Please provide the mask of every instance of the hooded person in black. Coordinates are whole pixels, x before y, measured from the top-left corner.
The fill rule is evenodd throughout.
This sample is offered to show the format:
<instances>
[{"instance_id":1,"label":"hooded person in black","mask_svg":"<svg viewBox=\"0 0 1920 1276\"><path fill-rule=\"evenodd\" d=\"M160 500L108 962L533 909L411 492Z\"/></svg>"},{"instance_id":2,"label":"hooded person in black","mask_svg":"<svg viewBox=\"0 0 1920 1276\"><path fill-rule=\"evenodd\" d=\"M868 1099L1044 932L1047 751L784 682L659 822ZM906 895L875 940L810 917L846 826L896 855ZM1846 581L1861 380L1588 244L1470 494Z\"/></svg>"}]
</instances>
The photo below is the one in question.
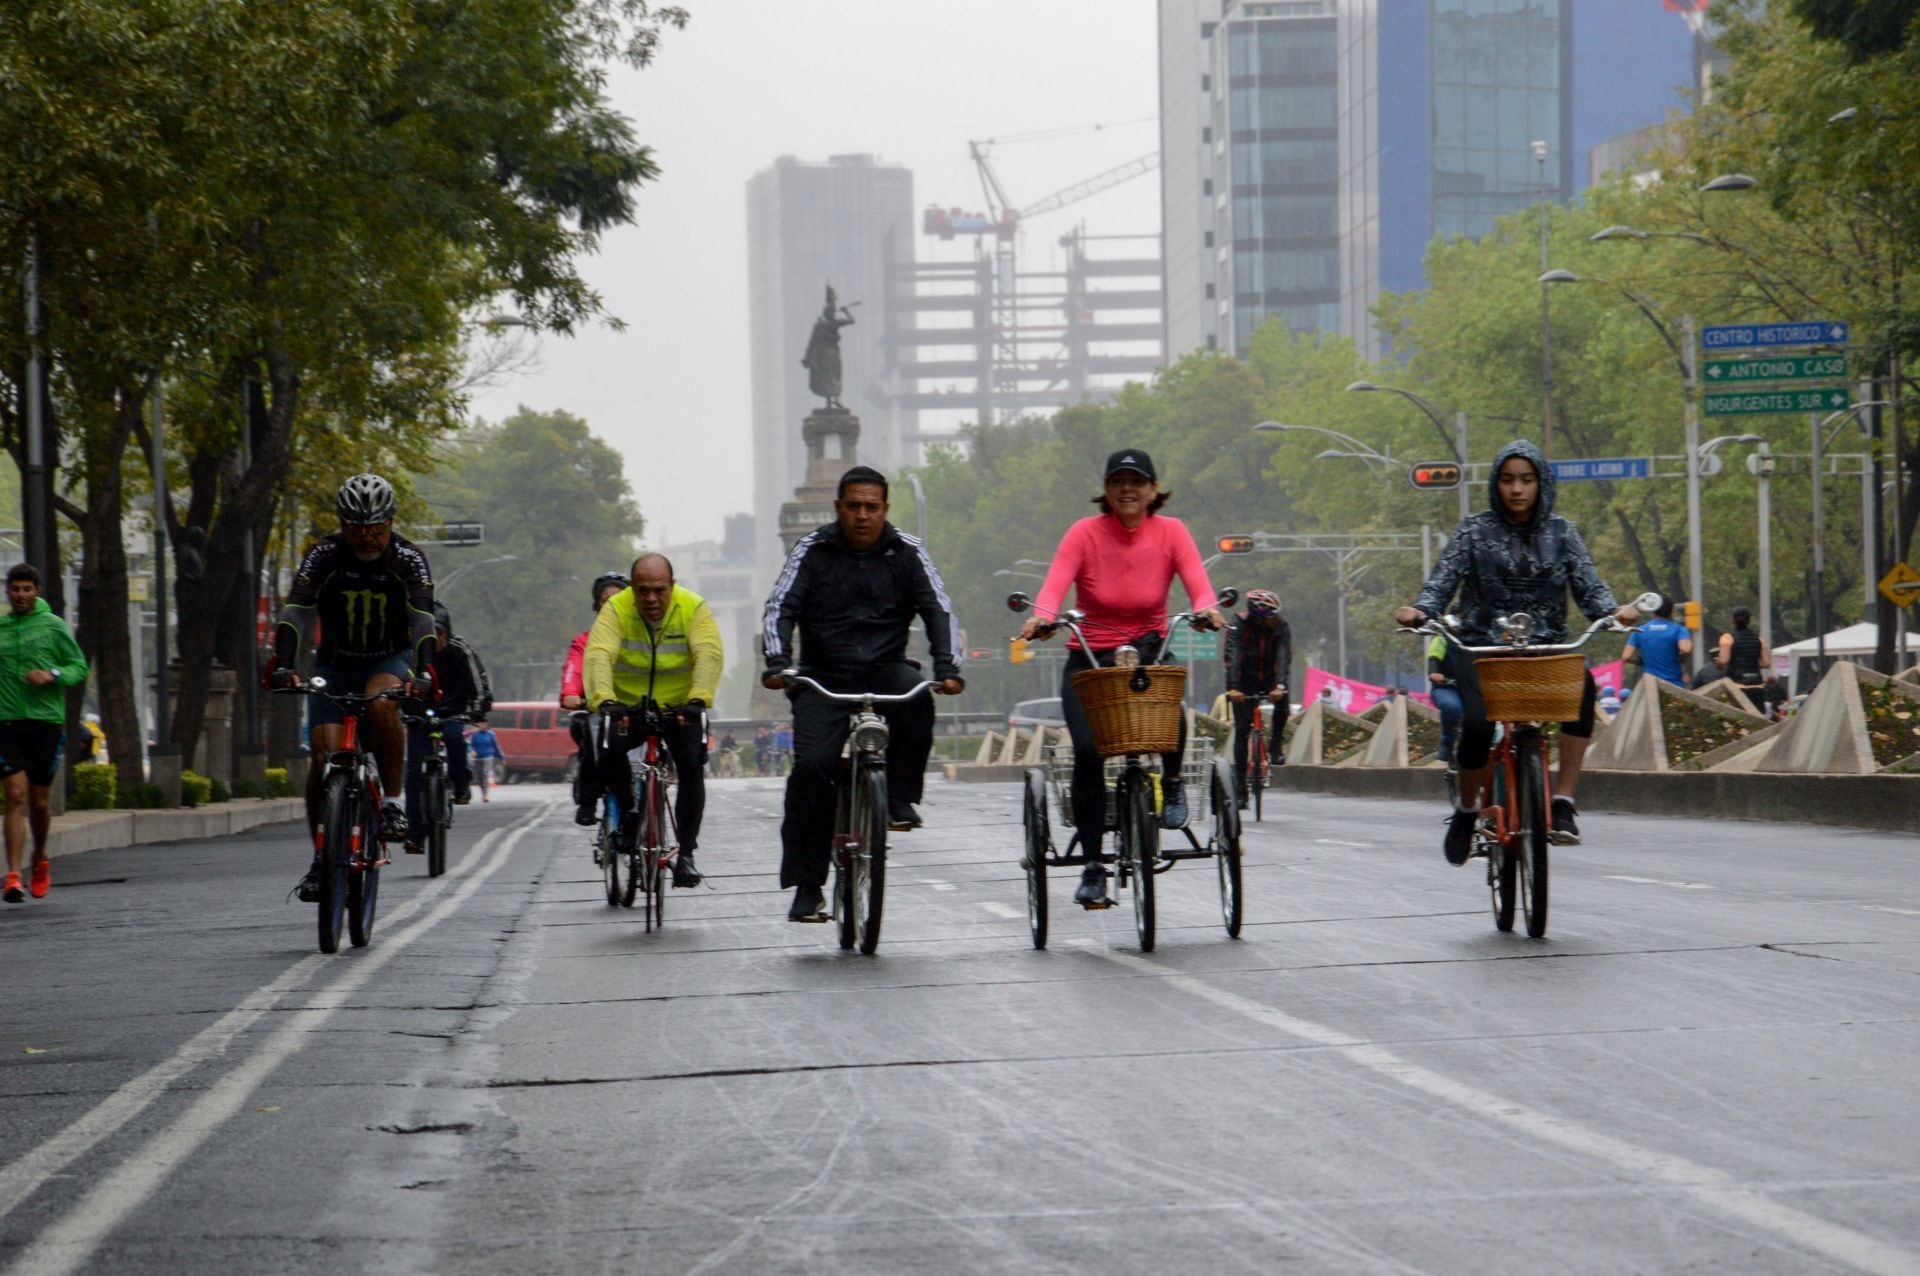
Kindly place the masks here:
<instances>
[{"instance_id":1,"label":"hooded person in black","mask_svg":"<svg viewBox=\"0 0 1920 1276\"><path fill-rule=\"evenodd\" d=\"M1494 460L1489 510L1463 519L1413 605L1396 612L1397 622L1410 626L1447 612L1457 593L1461 641L1470 646L1496 645L1502 640L1492 627L1495 616L1523 611L1533 619L1533 638L1547 644L1566 641L1568 591L1591 621L1612 613L1628 623L1638 619L1637 610L1618 606L1573 523L1554 512L1555 482L1551 468L1535 445L1519 439L1503 448ZM1456 674L1463 710L1457 751L1459 808L1450 820L1446 844L1448 861L1459 865L1467 860L1487 774L1493 727L1487 720L1471 658L1456 652ZM1593 726L1596 689L1590 673L1586 676L1580 718L1560 727L1560 764L1553 802L1553 841L1577 845L1574 792Z\"/></svg>"}]
</instances>

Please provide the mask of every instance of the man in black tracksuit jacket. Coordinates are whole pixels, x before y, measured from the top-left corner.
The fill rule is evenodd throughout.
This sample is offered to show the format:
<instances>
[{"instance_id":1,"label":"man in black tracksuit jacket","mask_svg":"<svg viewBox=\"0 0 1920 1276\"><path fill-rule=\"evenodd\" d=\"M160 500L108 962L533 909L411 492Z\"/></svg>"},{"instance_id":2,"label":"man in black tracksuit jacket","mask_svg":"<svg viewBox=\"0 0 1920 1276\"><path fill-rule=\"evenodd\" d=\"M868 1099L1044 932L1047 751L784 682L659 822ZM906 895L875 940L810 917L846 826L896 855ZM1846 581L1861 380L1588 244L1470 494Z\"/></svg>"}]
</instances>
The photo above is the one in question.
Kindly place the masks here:
<instances>
[{"instance_id":1,"label":"man in black tracksuit jacket","mask_svg":"<svg viewBox=\"0 0 1920 1276\"><path fill-rule=\"evenodd\" d=\"M960 693L959 632L945 588L924 544L887 523L887 481L879 472L860 465L840 478L835 521L801 538L789 556L766 606L763 631L766 687L783 688L778 671L794 666L836 692L903 693L927 676L905 654L915 615L925 622L935 679L942 694ZM849 706L829 701L809 689L793 689L794 765L786 789L781 885L796 889L790 920L819 920L829 867L838 759L848 732ZM902 704L877 707L891 728L887 762L890 825L898 830L915 827L935 716L930 698L921 696Z\"/></svg>"}]
</instances>

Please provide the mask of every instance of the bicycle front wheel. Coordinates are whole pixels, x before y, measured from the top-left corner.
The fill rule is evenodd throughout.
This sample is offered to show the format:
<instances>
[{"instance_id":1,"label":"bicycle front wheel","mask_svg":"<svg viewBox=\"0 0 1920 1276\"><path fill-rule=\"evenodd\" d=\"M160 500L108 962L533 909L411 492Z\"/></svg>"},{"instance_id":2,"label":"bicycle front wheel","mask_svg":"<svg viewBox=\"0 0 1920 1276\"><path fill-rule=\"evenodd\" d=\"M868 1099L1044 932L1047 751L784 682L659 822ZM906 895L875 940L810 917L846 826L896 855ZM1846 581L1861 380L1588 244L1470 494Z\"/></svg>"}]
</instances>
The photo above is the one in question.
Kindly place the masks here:
<instances>
[{"instance_id":1,"label":"bicycle front wheel","mask_svg":"<svg viewBox=\"0 0 1920 1276\"><path fill-rule=\"evenodd\" d=\"M1026 772L1023 817L1025 848L1023 858L1027 889L1029 921L1033 947L1044 950L1047 941L1048 925L1047 874L1046 857L1050 849L1050 832L1044 773L1037 768Z\"/></svg>"},{"instance_id":2,"label":"bicycle front wheel","mask_svg":"<svg viewBox=\"0 0 1920 1276\"><path fill-rule=\"evenodd\" d=\"M353 777L343 772L327 777L324 793L322 842L316 864L319 880L318 921L318 950L323 953L337 953L344 922L347 903L348 864L351 858L355 829L356 808Z\"/></svg>"},{"instance_id":3,"label":"bicycle front wheel","mask_svg":"<svg viewBox=\"0 0 1920 1276\"><path fill-rule=\"evenodd\" d=\"M619 907L627 890L628 858L621 845L625 835L622 826L626 821L619 821L615 813L612 796L603 799L604 806L598 845L600 851L606 900L610 906Z\"/></svg>"},{"instance_id":4,"label":"bicycle front wheel","mask_svg":"<svg viewBox=\"0 0 1920 1276\"><path fill-rule=\"evenodd\" d=\"M1516 752L1520 754L1520 774L1518 780L1519 886L1526 930L1529 937L1541 938L1547 930L1549 892L1547 786L1543 741L1537 735L1516 744Z\"/></svg>"},{"instance_id":5,"label":"bicycle front wheel","mask_svg":"<svg viewBox=\"0 0 1920 1276\"><path fill-rule=\"evenodd\" d=\"M1137 936L1142 952L1152 952L1155 945L1154 863L1157 858L1158 827L1147 774L1131 765L1124 775L1121 820L1121 855L1131 882Z\"/></svg>"},{"instance_id":6,"label":"bicycle front wheel","mask_svg":"<svg viewBox=\"0 0 1920 1276\"><path fill-rule=\"evenodd\" d=\"M1238 807L1235 798L1231 765L1226 758L1215 758L1210 787L1210 802L1212 809L1212 831L1210 845L1217 867L1220 887L1223 925L1229 937L1239 938L1243 914L1241 830Z\"/></svg>"},{"instance_id":7,"label":"bicycle front wheel","mask_svg":"<svg viewBox=\"0 0 1920 1276\"><path fill-rule=\"evenodd\" d=\"M863 955L873 955L880 938L883 909L888 828L888 794L883 764L875 759L860 772L861 821L856 830L858 841L852 853L851 898L854 939Z\"/></svg>"},{"instance_id":8,"label":"bicycle front wheel","mask_svg":"<svg viewBox=\"0 0 1920 1276\"><path fill-rule=\"evenodd\" d=\"M664 800L665 786L658 775L650 773L646 786L646 819L643 828L645 849L639 860L641 889L644 893L645 927L649 931L663 924L664 883L662 877L662 865L668 852Z\"/></svg>"},{"instance_id":9,"label":"bicycle front wheel","mask_svg":"<svg viewBox=\"0 0 1920 1276\"><path fill-rule=\"evenodd\" d=\"M356 786L355 797L357 809L354 862L348 866L346 909L347 928L352 947L364 947L370 941L374 927L379 883L379 862L384 853L384 845L380 838L379 815L371 796L363 786Z\"/></svg>"},{"instance_id":10,"label":"bicycle front wheel","mask_svg":"<svg viewBox=\"0 0 1920 1276\"><path fill-rule=\"evenodd\" d=\"M446 868L447 833L451 818L451 811L448 789L443 777L429 776L427 783L424 806L430 822L426 840L427 866L429 877L437 877L445 874Z\"/></svg>"},{"instance_id":11,"label":"bicycle front wheel","mask_svg":"<svg viewBox=\"0 0 1920 1276\"><path fill-rule=\"evenodd\" d=\"M1251 803L1256 823L1263 819L1264 792L1267 787L1269 759L1265 733L1260 722L1256 719L1254 726L1256 734L1252 744L1254 754L1247 781L1251 790Z\"/></svg>"}]
</instances>

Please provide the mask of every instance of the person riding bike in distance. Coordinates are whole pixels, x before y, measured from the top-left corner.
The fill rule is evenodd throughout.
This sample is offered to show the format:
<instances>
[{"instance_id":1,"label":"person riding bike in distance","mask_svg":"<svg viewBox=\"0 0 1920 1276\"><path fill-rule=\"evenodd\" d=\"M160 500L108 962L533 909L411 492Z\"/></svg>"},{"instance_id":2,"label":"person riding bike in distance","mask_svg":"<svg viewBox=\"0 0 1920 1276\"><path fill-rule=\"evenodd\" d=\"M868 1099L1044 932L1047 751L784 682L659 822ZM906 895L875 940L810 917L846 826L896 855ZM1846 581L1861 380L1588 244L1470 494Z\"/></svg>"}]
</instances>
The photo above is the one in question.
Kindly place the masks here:
<instances>
[{"instance_id":1,"label":"person riding bike in distance","mask_svg":"<svg viewBox=\"0 0 1920 1276\"><path fill-rule=\"evenodd\" d=\"M672 757L678 784L674 813L679 843L672 867L675 886L694 887L703 879L694 862L704 810L705 738L701 715L713 702L725 660L721 632L705 599L675 582L671 562L659 553L646 553L632 563L630 586L605 601L591 629L582 662L585 699L592 710L612 706L599 756L600 778L616 804L623 836L633 836L633 774L628 752L644 743L623 711L648 699L676 713L662 738Z\"/></svg>"},{"instance_id":2,"label":"person riding bike in distance","mask_svg":"<svg viewBox=\"0 0 1920 1276\"><path fill-rule=\"evenodd\" d=\"M1503 641L1493 625L1494 617L1523 611L1532 618L1531 638L1545 645L1565 642L1568 589L1590 621L1611 614L1627 624L1639 619L1636 608L1619 605L1599 574L1575 524L1554 512L1555 484L1552 470L1534 444L1519 439L1507 445L1495 458L1490 509L1462 520L1414 603L1395 612L1396 623L1410 627L1447 612L1457 593L1461 641L1470 646L1494 646ZM1455 650L1453 672L1463 709L1456 751L1458 805L1449 820L1444 849L1449 863L1460 866L1471 857L1472 839L1489 779L1493 726L1487 719L1472 655ZM1551 839L1558 844L1579 844L1574 793L1595 720L1596 685L1588 671L1578 720L1560 725L1560 766L1554 785Z\"/></svg>"},{"instance_id":3,"label":"person riding bike in distance","mask_svg":"<svg viewBox=\"0 0 1920 1276\"><path fill-rule=\"evenodd\" d=\"M1105 822L1105 766L1074 687L1073 674L1096 665L1112 666L1117 648L1131 644L1146 661L1160 650L1169 624L1167 602L1172 579L1178 574L1192 603L1195 629L1222 629L1226 624L1194 540L1183 522L1160 513L1172 494L1159 488L1154 463L1145 451L1133 447L1113 453L1106 462L1102 493L1092 499L1103 511L1072 524L1057 548L1034 609L1023 625L1020 637L1029 639L1063 612L1069 587L1074 590L1090 652L1072 640L1062 677L1062 709L1073 744L1072 799L1075 825L1089 859L1074 899L1087 908L1106 908L1106 871L1099 857ZM1188 813L1180 766L1187 742L1184 713L1178 750L1162 755L1162 825L1170 829L1184 826Z\"/></svg>"},{"instance_id":4,"label":"person riding bike in distance","mask_svg":"<svg viewBox=\"0 0 1920 1276\"><path fill-rule=\"evenodd\" d=\"M1224 645L1226 685L1235 725L1233 760L1238 808L1248 807L1249 733L1255 706L1262 697L1270 701L1271 723L1269 758L1273 765L1283 764L1282 735L1288 714L1288 685L1292 651L1290 626L1280 614L1279 599L1271 590L1254 589L1245 596L1246 610L1229 624Z\"/></svg>"},{"instance_id":5,"label":"person riding bike in distance","mask_svg":"<svg viewBox=\"0 0 1920 1276\"><path fill-rule=\"evenodd\" d=\"M388 480L367 472L345 480L335 498L341 530L317 541L303 557L275 630L275 651L269 686L277 689L302 685L298 664L319 633L311 671L338 692L380 692L413 681L430 688L434 645L433 584L428 560L418 547L392 529L398 500ZM382 792L381 835L386 841L406 841L409 831L402 804L405 734L397 702L375 702L366 714L366 739L378 765ZM343 710L323 695L308 700L311 756L305 795L309 828L317 830L321 823L323 759L343 746ZM318 880L311 866L296 891L303 903L317 900Z\"/></svg>"},{"instance_id":6,"label":"person riding bike in distance","mask_svg":"<svg viewBox=\"0 0 1920 1276\"><path fill-rule=\"evenodd\" d=\"M781 672L794 665L834 692L902 693L924 680L918 665L905 657L913 620L917 614L925 626L938 693L961 694L959 631L945 587L923 542L887 522L889 488L884 474L858 465L840 477L835 504L836 521L803 536L788 557L764 612L765 688L787 691L793 707L793 769L786 782L780 884L795 891L789 921L820 921L829 867L840 754L849 732L849 709L807 688L787 688ZM917 696L906 702L875 707L891 727L886 760L889 827L904 832L921 824L913 806L921 799L935 716L930 697Z\"/></svg>"},{"instance_id":7,"label":"person riding bike in distance","mask_svg":"<svg viewBox=\"0 0 1920 1276\"><path fill-rule=\"evenodd\" d=\"M587 722L569 721L569 729L579 757L574 779L575 823L590 827L597 823L599 803L604 790L600 778L593 730ZM590 628L574 637L563 664L559 704L561 709L570 713L587 708L584 684L584 655L591 632ZM629 586L629 576L616 572L608 572L597 577L591 584L592 609L596 617L608 599Z\"/></svg>"},{"instance_id":8,"label":"person riding bike in distance","mask_svg":"<svg viewBox=\"0 0 1920 1276\"><path fill-rule=\"evenodd\" d=\"M437 702L428 706L443 718L469 715L482 720L491 709L492 691L483 663L469 643L453 634L448 609L435 602L435 651L431 665ZM422 854L425 848L424 795L425 762L430 748L430 730L424 721L407 724L407 751L405 807L410 832L403 848L407 854ZM446 753L446 773L454 804L463 805L470 803L471 772L464 726L457 721L442 722L441 734Z\"/></svg>"}]
</instances>

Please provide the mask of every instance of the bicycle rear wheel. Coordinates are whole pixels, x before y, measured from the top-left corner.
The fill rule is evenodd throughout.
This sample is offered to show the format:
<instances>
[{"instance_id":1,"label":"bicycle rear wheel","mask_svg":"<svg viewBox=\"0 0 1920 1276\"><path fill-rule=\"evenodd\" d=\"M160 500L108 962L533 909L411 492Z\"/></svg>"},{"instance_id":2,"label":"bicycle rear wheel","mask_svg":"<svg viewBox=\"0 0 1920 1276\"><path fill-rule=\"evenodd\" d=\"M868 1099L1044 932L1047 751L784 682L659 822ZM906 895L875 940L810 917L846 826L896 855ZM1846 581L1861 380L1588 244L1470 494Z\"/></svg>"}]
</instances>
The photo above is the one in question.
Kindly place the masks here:
<instances>
[{"instance_id":1,"label":"bicycle rear wheel","mask_svg":"<svg viewBox=\"0 0 1920 1276\"><path fill-rule=\"evenodd\" d=\"M316 864L319 881L318 924L318 950L323 953L337 953L343 927L347 902L348 865L354 834L355 807L353 778L342 771L328 777L324 789L322 842Z\"/></svg>"},{"instance_id":2,"label":"bicycle rear wheel","mask_svg":"<svg viewBox=\"0 0 1920 1276\"><path fill-rule=\"evenodd\" d=\"M378 810L365 786L356 786L355 799L357 807L354 862L348 866L346 901L346 920L351 946L364 947L370 940L374 929L379 883L379 862L384 854Z\"/></svg>"},{"instance_id":3,"label":"bicycle rear wheel","mask_svg":"<svg viewBox=\"0 0 1920 1276\"><path fill-rule=\"evenodd\" d=\"M1121 857L1131 881L1137 936L1142 952L1152 952L1155 944L1154 864L1157 857L1157 822L1147 775L1136 767L1130 767L1123 775L1121 823Z\"/></svg>"},{"instance_id":4,"label":"bicycle rear wheel","mask_svg":"<svg viewBox=\"0 0 1920 1276\"><path fill-rule=\"evenodd\" d=\"M1050 850L1050 833L1044 773L1037 768L1026 772L1023 814L1025 845L1023 860L1027 890L1028 913L1033 946L1038 950L1046 947L1048 928L1048 909L1046 871L1046 857Z\"/></svg>"},{"instance_id":5,"label":"bicycle rear wheel","mask_svg":"<svg viewBox=\"0 0 1920 1276\"><path fill-rule=\"evenodd\" d=\"M859 843L854 850L852 868L852 898L855 941L861 954L872 956L880 939L883 911L888 829L888 799L884 764L876 758L863 767L860 778L863 812Z\"/></svg>"},{"instance_id":6,"label":"bicycle rear wheel","mask_svg":"<svg viewBox=\"0 0 1920 1276\"><path fill-rule=\"evenodd\" d=\"M1256 822L1263 820L1264 793L1268 778L1268 747L1263 723L1256 714L1251 724L1255 734L1251 744L1253 755L1252 763L1249 768L1248 783L1251 790L1252 806Z\"/></svg>"},{"instance_id":7,"label":"bicycle rear wheel","mask_svg":"<svg viewBox=\"0 0 1920 1276\"><path fill-rule=\"evenodd\" d=\"M1532 938L1541 938L1547 930L1549 889L1547 791L1543 740L1536 734L1515 743L1520 765L1518 781L1519 844L1517 856L1519 863L1519 885L1526 932Z\"/></svg>"},{"instance_id":8,"label":"bicycle rear wheel","mask_svg":"<svg viewBox=\"0 0 1920 1276\"><path fill-rule=\"evenodd\" d=\"M1220 888L1223 925L1229 937L1238 938L1243 923L1241 827L1230 762L1223 758L1215 758L1210 785L1210 801L1213 819L1210 846L1217 866Z\"/></svg>"},{"instance_id":9,"label":"bicycle rear wheel","mask_svg":"<svg viewBox=\"0 0 1920 1276\"><path fill-rule=\"evenodd\" d=\"M429 774L427 781L424 806L430 820L426 844L428 875L432 877L442 876L446 870L446 853L448 828L451 821L451 807L448 787L443 776Z\"/></svg>"}]
</instances>

